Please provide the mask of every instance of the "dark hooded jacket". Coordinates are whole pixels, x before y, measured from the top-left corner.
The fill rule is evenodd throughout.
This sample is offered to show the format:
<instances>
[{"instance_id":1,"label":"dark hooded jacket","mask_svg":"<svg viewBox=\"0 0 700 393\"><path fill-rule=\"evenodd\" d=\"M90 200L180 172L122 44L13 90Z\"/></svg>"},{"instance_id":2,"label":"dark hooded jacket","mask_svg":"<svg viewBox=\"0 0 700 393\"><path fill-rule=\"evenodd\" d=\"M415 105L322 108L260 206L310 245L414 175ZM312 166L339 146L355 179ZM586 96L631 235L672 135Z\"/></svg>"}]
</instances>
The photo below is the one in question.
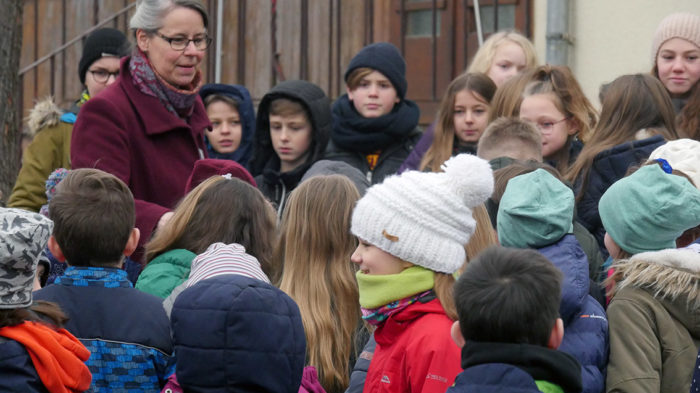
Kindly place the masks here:
<instances>
[{"instance_id":1,"label":"dark hooded jacket","mask_svg":"<svg viewBox=\"0 0 700 393\"><path fill-rule=\"evenodd\" d=\"M290 297L271 285L252 278L232 274L219 276L204 280L183 291L176 299L172 310L171 321L177 366L177 379L185 392L199 393L230 392L254 392L297 393L300 386L305 362L306 340L299 310L296 304Z\"/></svg>"},{"instance_id":2,"label":"dark hooded jacket","mask_svg":"<svg viewBox=\"0 0 700 393\"><path fill-rule=\"evenodd\" d=\"M248 90L244 86L238 85L216 84L206 84L200 89L199 94L203 101L209 96L213 94L227 96L239 104L237 109L241 123L241 140L238 148L233 153L220 153L214 150L207 137L210 131L205 132L205 141L209 158L234 160L247 169L253 150L253 138L254 140L256 121L253 103Z\"/></svg>"},{"instance_id":3,"label":"dark hooded jacket","mask_svg":"<svg viewBox=\"0 0 700 393\"><path fill-rule=\"evenodd\" d=\"M599 213L598 206L601 197L610 186L618 180L624 177L631 166L643 163L656 148L664 144L665 140L662 136L658 135L650 138L629 142L615 146L596 155L589 172L587 184L584 190L578 192L584 192L576 206L579 220L590 233L595 236L602 254L606 258L608 254L603 242L605 233Z\"/></svg>"},{"instance_id":4,"label":"dark hooded jacket","mask_svg":"<svg viewBox=\"0 0 700 393\"><path fill-rule=\"evenodd\" d=\"M262 99L258 107L256 130L254 141L254 150L249 169L261 191L278 208L278 217L283 209L284 204L289 194L297 185L304 174L313 163L321 159L326 148L332 125L330 106L330 100L319 87L307 81L295 80L283 82L272 88ZM306 110L313 129L313 138L309 148L310 152L305 163L289 172L280 173L280 160L273 147L270 135L269 109L271 102L279 98L287 98L301 103Z\"/></svg>"}]
</instances>

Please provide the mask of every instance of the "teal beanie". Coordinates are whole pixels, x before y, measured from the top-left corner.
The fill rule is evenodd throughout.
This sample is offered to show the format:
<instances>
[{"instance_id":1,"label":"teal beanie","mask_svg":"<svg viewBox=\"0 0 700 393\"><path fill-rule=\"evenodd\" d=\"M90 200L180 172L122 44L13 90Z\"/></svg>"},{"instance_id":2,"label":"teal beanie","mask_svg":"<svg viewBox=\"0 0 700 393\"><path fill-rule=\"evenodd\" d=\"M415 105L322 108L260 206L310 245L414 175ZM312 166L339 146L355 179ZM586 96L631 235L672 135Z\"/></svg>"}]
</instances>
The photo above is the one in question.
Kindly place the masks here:
<instances>
[{"instance_id":1,"label":"teal beanie","mask_svg":"<svg viewBox=\"0 0 700 393\"><path fill-rule=\"evenodd\" d=\"M544 169L538 169L533 172L517 176L509 180L499 206L497 218L497 229L499 241L504 247L525 248L539 248L553 244L559 240L573 229L574 197L572 190Z\"/></svg>"},{"instance_id":2,"label":"teal beanie","mask_svg":"<svg viewBox=\"0 0 700 393\"><path fill-rule=\"evenodd\" d=\"M700 191L696 188L684 177L666 173L657 165L648 165L642 167L631 175L616 182L604 193L599 202L599 214L605 230L621 249L631 254L672 248L676 248L675 241L684 231L700 224Z\"/></svg>"}]
</instances>

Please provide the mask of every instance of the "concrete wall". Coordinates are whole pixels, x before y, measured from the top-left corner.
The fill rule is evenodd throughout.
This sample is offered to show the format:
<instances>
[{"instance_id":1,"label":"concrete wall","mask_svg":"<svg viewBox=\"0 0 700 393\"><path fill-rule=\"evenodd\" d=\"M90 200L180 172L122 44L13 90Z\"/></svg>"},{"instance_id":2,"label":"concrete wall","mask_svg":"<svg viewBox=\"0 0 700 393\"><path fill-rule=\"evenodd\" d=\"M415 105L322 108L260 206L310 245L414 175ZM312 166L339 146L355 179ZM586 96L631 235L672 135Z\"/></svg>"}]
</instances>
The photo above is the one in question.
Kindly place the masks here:
<instances>
[{"instance_id":1,"label":"concrete wall","mask_svg":"<svg viewBox=\"0 0 700 393\"><path fill-rule=\"evenodd\" d=\"M569 65L588 97L594 105L598 106L598 88L603 83L610 82L620 75L649 72L652 68L651 49L652 38L658 24L666 15L674 12L687 11L700 15L700 0L570 0L570 32L574 38L574 43L569 52ZM534 41L540 61L544 62L546 58L546 22L547 0L534 0Z\"/></svg>"}]
</instances>

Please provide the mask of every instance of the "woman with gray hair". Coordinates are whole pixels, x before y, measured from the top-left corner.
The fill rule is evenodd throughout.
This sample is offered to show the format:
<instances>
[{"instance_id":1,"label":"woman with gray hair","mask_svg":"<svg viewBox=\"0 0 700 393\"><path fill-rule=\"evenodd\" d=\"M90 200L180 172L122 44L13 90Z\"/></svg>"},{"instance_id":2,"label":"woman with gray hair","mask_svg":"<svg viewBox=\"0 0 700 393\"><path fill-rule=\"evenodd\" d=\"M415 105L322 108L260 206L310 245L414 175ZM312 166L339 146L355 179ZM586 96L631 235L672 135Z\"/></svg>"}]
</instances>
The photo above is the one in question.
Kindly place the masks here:
<instances>
[{"instance_id":1,"label":"woman with gray hair","mask_svg":"<svg viewBox=\"0 0 700 393\"><path fill-rule=\"evenodd\" d=\"M85 105L75 126L71 147L71 159L74 168L88 167L100 169L115 175L126 183L134 195L136 206L136 226L141 232L141 245L151 237L151 233L162 226L173 215L170 211L184 194L186 182L195 162L206 154L203 136L205 129L210 129L210 123L198 92L202 82L200 65L211 40L208 34L208 15L200 0L140 0L130 23L136 43L136 48L132 55L122 59L119 81ZM138 248L135 260L143 260L142 247Z\"/></svg>"}]
</instances>

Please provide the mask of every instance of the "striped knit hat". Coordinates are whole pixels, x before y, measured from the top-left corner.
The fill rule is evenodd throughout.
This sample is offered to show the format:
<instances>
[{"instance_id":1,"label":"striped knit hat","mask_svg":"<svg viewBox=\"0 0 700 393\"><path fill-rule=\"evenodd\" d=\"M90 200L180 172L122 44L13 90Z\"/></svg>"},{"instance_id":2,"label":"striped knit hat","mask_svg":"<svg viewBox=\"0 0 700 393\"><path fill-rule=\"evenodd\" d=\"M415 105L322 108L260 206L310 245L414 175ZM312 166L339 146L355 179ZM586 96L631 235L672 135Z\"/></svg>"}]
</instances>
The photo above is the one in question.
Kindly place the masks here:
<instances>
[{"instance_id":1,"label":"striped knit hat","mask_svg":"<svg viewBox=\"0 0 700 393\"><path fill-rule=\"evenodd\" d=\"M261 269L260 264L256 258L246 253L245 249L242 245L234 243L228 245L219 242L210 245L206 251L198 256L192 261L190 274L185 286L190 287L200 281L220 275L231 274L236 274L260 280L267 283L271 283L269 279Z\"/></svg>"},{"instance_id":2,"label":"striped knit hat","mask_svg":"<svg viewBox=\"0 0 700 393\"><path fill-rule=\"evenodd\" d=\"M681 12L672 14L663 19L658 26L653 38L652 47L652 64L656 64L656 60L661 46L667 41L673 38L681 38L694 44L695 46L700 47L700 16L687 12Z\"/></svg>"}]
</instances>

